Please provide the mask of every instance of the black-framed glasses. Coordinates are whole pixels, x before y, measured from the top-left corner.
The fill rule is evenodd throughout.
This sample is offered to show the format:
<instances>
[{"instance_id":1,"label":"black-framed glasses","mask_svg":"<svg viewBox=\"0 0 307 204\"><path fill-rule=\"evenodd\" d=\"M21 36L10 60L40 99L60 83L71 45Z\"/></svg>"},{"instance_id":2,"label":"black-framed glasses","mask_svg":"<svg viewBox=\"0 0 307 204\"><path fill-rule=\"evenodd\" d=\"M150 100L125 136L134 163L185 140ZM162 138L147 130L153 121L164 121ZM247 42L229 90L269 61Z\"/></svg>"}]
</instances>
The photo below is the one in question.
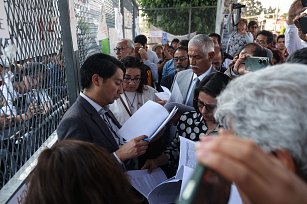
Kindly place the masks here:
<instances>
[{"instance_id":1,"label":"black-framed glasses","mask_svg":"<svg viewBox=\"0 0 307 204\"><path fill-rule=\"evenodd\" d=\"M198 100L197 103L198 108L202 110L205 106L206 111L209 112L213 112L216 108L217 107L216 104L206 104L201 101Z\"/></svg>"},{"instance_id":2,"label":"black-framed glasses","mask_svg":"<svg viewBox=\"0 0 307 204\"><path fill-rule=\"evenodd\" d=\"M131 82L138 83L141 81L141 78L135 78L125 77L124 80L124 82L129 83Z\"/></svg>"},{"instance_id":3,"label":"black-framed glasses","mask_svg":"<svg viewBox=\"0 0 307 204\"><path fill-rule=\"evenodd\" d=\"M120 52L129 47L115 47L114 50L114 52Z\"/></svg>"},{"instance_id":4,"label":"black-framed glasses","mask_svg":"<svg viewBox=\"0 0 307 204\"><path fill-rule=\"evenodd\" d=\"M187 60L185 59L189 59L186 57L174 57L173 59L175 62L180 61L181 62Z\"/></svg>"}]
</instances>

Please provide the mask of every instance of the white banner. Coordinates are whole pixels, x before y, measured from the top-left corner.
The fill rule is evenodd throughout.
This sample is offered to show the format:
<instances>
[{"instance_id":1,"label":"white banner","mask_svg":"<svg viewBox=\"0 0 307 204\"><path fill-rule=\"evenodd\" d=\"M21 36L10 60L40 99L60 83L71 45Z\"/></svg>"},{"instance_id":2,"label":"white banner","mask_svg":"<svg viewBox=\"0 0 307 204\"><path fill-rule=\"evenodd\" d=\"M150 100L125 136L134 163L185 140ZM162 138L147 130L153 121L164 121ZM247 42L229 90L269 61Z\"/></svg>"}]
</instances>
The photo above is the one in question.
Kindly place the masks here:
<instances>
[{"instance_id":1,"label":"white banner","mask_svg":"<svg viewBox=\"0 0 307 204\"><path fill-rule=\"evenodd\" d=\"M123 37L123 27L122 14L121 14L119 9L118 8L114 8L115 16L115 29L117 30L117 34L118 40L122 39Z\"/></svg>"},{"instance_id":2,"label":"white banner","mask_svg":"<svg viewBox=\"0 0 307 204\"><path fill-rule=\"evenodd\" d=\"M97 39L96 39L97 41L108 38L108 29L106 21L105 10L104 3L102 3L101 6L101 13L99 19L98 30L97 35Z\"/></svg>"},{"instance_id":3,"label":"white banner","mask_svg":"<svg viewBox=\"0 0 307 204\"><path fill-rule=\"evenodd\" d=\"M74 9L74 2L73 0L69 0L69 10L70 22L71 32L73 44L73 50L76 51L78 50L77 37L76 23L76 19Z\"/></svg>"},{"instance_id":4,"label":"white banner","mask_svg":"<svg viewBox=\"0 0 307 204\"><path fill-rule=\"evenodd\" d=\"M7 16L5 10L4 4L4 0L0 0L0 38L10 38L8 26Z\"/></svg>"}]
</instances>

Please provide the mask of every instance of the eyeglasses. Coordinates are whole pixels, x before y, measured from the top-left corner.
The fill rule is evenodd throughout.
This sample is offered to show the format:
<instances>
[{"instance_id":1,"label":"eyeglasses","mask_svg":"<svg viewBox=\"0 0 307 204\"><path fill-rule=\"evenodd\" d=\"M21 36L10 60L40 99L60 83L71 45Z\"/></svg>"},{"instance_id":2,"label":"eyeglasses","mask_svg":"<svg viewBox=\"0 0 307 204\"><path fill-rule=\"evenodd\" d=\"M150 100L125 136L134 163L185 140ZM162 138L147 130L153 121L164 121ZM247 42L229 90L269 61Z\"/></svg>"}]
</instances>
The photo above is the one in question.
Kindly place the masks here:
<instances>
[{"instance_id":1,"label":"eyeglasses","mask_svg":"<svg viewBox=\"0 0 307 204\"><path fill-rule=\"evenodd\" d=\"M265 46L263 45L267 45L267 43L265 41L256 39L255 42L260 45Z\"/></svg>"},{"instance_id":2,"label":"eyeglasses","mask_svg":"<svg viewBox=\"0 0 307 204\"><path fill-rule=\"evenodd\" d=\"M211 104L206 104L198 100L197 103L198 108L202 110L205 106L207 112L213 112L215 110L216 106L217 105Z\"/></svg>"},{"instance_id":3,"label":"eyeglasses","mask_svg":"<svg viewBox=\"0 0 307 204\"><path fill-rule=\"evenodd\" d=\"M251 28L257 29L259 27L257 26L252 26Z\"/></svg>"},{"instance_id":4,"label":"eyeglasses","mask_svg":"<svg viewBox=\"0 0 307 204\"><path fill-rule=\"evenodd\" d=\"M173 59L175 62L180 61L181 62L187 60L185 59L189 59L186 57L174 57Z\"/></svg>"},{"instance_id":5,"label":"eyeglasses","mask_svg":"<svg viewBox=\"0 0 307 204\"><path fill-rule=\"evenodd\" d=\"M115 47L114 50L114 52L120 52L129 47Z\"/></svg>"},{"instance_id":6,"label":"eyeglasses","mask_svg":"<svg viewBox=\"0 0 307 204\"><path fill-rule=\"evenodd\" d=\"M128 78L124 78L124 82L128 83L132 82L135 83L139 83L141 80L141 78L130 78L126 77Z\"/></svg>"}]
</instances>

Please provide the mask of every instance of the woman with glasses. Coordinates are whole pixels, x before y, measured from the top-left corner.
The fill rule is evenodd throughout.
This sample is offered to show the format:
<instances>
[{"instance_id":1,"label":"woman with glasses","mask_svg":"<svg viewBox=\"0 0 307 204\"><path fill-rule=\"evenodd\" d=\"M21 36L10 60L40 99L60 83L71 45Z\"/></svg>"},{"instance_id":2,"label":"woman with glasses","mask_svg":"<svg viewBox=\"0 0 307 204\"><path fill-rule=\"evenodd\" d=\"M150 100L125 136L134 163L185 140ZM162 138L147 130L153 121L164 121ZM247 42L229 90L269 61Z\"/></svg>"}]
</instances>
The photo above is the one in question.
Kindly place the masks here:
<instances>
[{"instance_id":1,"label":"woman with glasses","mask_svg":"<svg viewBox=\"0 0 307 204\"><path fill-rule=\"evenodd\" d=\"M122 126L126 121L130 117L144 104L149 100L156 101L161 100L154 94L158 92L153 88L147 85L146 86L147 77L144 65L138 58L130 56L123 58L122 61L126 68L126 72L123 81L123 92L120 96L114 103L109 106L110 109L117 119Z\"/></svg>"},{"instance_id":2,"label":"woman with glasses","mask_svg":"<svg viewBox=\"0 0 307 204\"><path fill-rule=\"evenodd\" d=\"M177 124L177 131L175 136L173 140L170 145L164 153L158 157L154 159L148 160L143 167L145 169L151 169L168 164L168 169L173 173L177 170L179 155L179 149L180 145L179 140L179 136L184 137L193 141L199 141L199 138L217 132L219 128L219 124L215 120L213 116L214 111L216 107L216 98L222 91L226 86L230 79L227 75L217 72L203 79L200 83L199 87L195 89L193 104L195 110L187 112L182 114Z\"/></svg>"}]
</instances>

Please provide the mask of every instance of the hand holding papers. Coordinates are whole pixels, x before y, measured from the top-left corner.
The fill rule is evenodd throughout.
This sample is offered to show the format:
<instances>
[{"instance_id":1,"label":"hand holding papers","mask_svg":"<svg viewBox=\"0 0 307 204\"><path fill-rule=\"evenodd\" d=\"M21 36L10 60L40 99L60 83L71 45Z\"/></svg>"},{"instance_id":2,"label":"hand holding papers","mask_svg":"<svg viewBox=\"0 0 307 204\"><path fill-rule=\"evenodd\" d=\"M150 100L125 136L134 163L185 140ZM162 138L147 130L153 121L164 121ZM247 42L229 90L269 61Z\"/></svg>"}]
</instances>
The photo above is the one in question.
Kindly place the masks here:
<instances>
[{"instance_id":1,"label":"hand holding papers","mask_svg":"<svg viewBox=\"0 0 307 204\"><path fill-rule=\"evenodd\" d=\"M177 110L175 106L170 113L161 105L152 101L148 101L130 117L119 130L117 133L120 136L124 138L128 141L140 135L148 135L148 142L155 137L170 120L175 114Z\"/></svg>"}]
</instances>

